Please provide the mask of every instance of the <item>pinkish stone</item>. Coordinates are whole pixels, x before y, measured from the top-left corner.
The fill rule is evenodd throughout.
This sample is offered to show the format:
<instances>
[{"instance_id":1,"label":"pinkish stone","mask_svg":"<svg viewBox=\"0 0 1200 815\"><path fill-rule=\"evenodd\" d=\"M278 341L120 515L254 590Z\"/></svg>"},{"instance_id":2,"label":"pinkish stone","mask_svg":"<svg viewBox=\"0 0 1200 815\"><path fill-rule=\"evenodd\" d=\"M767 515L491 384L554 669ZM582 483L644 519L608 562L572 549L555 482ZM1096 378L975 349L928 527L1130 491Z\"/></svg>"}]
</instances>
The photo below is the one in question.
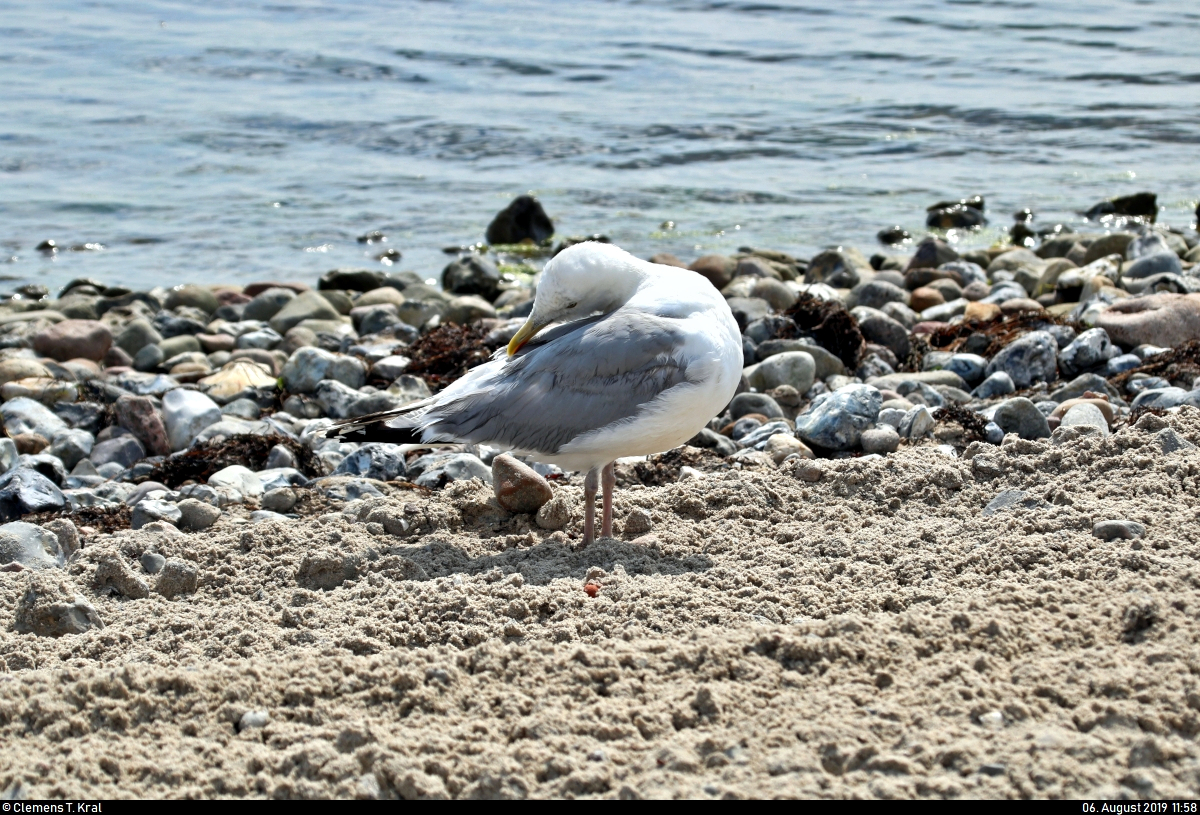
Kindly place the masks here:
<instances>
[{"instance_id":1,"label":"pinkish stone","mask_svg":"<svg viewBox=\"0 0 1200 815\"><path fill-rule=\"evenodd\" d=\"M1096 318L1095 327L1102 328L1107 332L1112 341L1122 346L1131 347L1146 343L1162 347L1176 347L1194 339L1200 339L1200 294L1187 294L1162 293L1118 301Z\"/></svg>"},{"instance_id":2,"label":"pinkish stone","mask_svg":"<svg viewBox=\"0 0 1200 815\"><path fill-rule=\"evenodd\" d=\"M51 326L37 333L33 338L33 348L39 354L60 361L81 357L97 361L103 360L112 344L112 335L108 327L99 321L70 319Z\"/></svg>"},{"instance_id":3,"label":"pinkish stone","mask_svg":"<svg viewBox=\"0 0 1200 815\"><path fill-rule=\"evenodd\" d=\"M553 495L551 488L544 478L528 466L506 453L496 456L492 464L493 483L497 502L505 509L514 513L534 513L550 500Z\"/></svg>"},{"instance_id":4,"label":"pinkish stone","mask_svg":"<svg viewBox=\"0 0 1200 815\"><path fill-rule=\"evenodd\" d=\"M119 397L114 406L119 425L130 431L143 445L151 455L166 455L172 452L163 420L148 397L128 395Z\"/></svg>"}]
</instances>

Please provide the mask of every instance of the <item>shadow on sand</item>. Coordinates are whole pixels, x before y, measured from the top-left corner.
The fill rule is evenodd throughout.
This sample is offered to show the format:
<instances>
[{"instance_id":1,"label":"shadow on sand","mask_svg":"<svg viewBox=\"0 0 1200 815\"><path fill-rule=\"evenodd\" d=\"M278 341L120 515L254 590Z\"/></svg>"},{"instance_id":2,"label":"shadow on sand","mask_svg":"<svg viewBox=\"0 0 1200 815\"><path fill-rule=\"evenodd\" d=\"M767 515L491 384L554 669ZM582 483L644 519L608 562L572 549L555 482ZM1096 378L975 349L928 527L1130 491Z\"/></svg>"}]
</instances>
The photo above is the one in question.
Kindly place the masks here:
<instances>
[{"instance_id":1,"label":"shadow on sand","mask_svg":"<svg viewBox=\"0 0 1200 815\"><path fill-rule=\"evenodd\" d=\"M520 572L527 583L541 586L559 578L585 579L590 568L597 567L611 573L619 564L629 575L652 574L674 575L705 571L713 565L710 557L697 553L690 553L681 557L662 553L656 541L630 542L609 538L601 538L585 549L573 549L570 543L550 540L524 548L512 547L500 552L473 557L458 546L445 541L431 540L420 546L392 546L386 552L409 559L424 571L411 579L427 580L459 574L474 575L497 569L503 574Z\"/></svg>"}]
</instances>

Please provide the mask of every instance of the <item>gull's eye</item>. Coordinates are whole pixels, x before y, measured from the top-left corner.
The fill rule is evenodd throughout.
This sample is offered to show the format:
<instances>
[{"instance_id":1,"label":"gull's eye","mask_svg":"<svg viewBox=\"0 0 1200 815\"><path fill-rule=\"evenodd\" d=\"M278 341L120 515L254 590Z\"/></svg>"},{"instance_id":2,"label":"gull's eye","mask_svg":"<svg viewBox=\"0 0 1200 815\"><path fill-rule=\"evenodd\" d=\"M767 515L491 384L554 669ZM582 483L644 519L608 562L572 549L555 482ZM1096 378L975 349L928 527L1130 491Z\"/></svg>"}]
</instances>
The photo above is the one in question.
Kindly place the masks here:
<instances>
[{"instance_id":1,"label":"gull's eye","mask_svg":"<svg viewBox=\"0 0 1200 815\"><path fill-rule=\"evenodd\" d=\"M577 302L570 302L566 307L567 309L571 309L575 308L578 304Z\"/></svg>"}]
</instances>

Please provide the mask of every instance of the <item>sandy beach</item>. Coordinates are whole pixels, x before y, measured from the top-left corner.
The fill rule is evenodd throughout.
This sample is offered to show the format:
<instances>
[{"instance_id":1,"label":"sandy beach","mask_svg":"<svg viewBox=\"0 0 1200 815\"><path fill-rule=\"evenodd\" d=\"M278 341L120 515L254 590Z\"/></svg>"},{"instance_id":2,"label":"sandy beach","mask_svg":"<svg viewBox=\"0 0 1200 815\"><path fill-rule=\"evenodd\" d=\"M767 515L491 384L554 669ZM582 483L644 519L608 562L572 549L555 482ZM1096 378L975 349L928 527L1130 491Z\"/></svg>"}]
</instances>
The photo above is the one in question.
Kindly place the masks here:
<instances>
[{"instance_id":1,"label":"sandy beach","mask_svg":"<svg viewBox=\"0 0 1200 815\"><path fill-rule=\"evenodd\" d=\"M0 790L26 797L788 797L1191 797L1197 794L1196 608L1197 496L1200 411L1186 407L1165 419L1151 414L1107 437L1087 433L974 447L955 460L929 446L904 449L884 460L798 461L738 469L715 457L701 476L653 488L625 481L617 497L618 530L638 509L637 531L576 551L578 519L553 534L501 509L481 482L458 482L437 493L394 488L355 507L357 518L334 511L293 523L240 526L225 518L206 533L120 532L91 539L65 573L0 573L0 617L7 619L86 591L105 628L58 639L0 630ZM195 594L134 600L94 591L98 580L119 581L109 563L134 563L147 549L197 565ZM1144 524L1142 539L1099 539L1092 528L1114 518ZM577 508L578 486L558 488L556 497Z\"/></svg>"}]
</instances>

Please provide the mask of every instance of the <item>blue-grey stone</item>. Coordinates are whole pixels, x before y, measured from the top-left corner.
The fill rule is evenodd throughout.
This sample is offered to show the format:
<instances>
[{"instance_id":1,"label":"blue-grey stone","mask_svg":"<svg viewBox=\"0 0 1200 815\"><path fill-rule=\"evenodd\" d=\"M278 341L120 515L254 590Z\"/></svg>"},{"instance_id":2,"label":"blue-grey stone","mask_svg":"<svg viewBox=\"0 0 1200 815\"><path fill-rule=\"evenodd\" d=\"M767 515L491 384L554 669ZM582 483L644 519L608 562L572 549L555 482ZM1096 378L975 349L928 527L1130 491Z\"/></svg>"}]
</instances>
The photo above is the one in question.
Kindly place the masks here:
<instances>
[{"instance_id":1,"label":"blue-grey stone","mask_svg":"<svg viewBox=\"0 0 1200 815\"><path fill-rule=\"evenodd\" d=\"M56 535L34 524L18 521L0 524L0 565L16 562L27 569L43 569L61 567L65 564L65 554Z\"/></svg>"},{"instance_id":2,"label":"blue-grey stone","mask_svg":"<svg viewBox=\"0 0 1200 815\"><path fill-rule=\"evenodd\" d=\"M818 396L807 411L796 419L796 435L809 444L831 450L847 450L857 446L864 430L874 424L880 412L882 399L879 389L866 385L849 385L834 392Z\"/></svg>"},{"instance_id":3,"label":"blue-grey stone","mask_svg":"<svg viewBox=\"0 0 1200 815\"><path fill-rule=\"evenodd\" d=\"M1170 387L1170 382L1164 378L1151 376L1140 379L1132 379L1128 380L1125 386L1126 392L1132 395L1136 395L1146 390L1160 389Z\"/></svg>"},{"instance_id":4,"label":"blue-grey stone","mask_svg":"<svg viewBox=\"0 0 1200 815\"><path fill-rule=\"evenodd\" d=\"M935 421L929 409L924 405L918 405L906 412L898 429L899 435L906 438L919 439L924 438L934 427Z\"/></svg>"},{"instance_id":5,"label":"blue-grey stone","mask_svg":"<svg viewBox=\"0 0 1200 815\"><path fill-rule=\"evenodd\" d=\"M1010 489L999 493L986 505L982 511L983 516L991 516L1003 511L1019 507L1030 509L1042 507L1045 503L1039 499L1029 496L1025 491Z\"/></svg>"},{"instance_id":6,"label":"blue-grey stone","mask_svg":"<svg viewBox=\"0 0 1200 815\"><path fill-rule=\"evenodd\" d=\"M1057 377L1057 357L1058 345L1053 335L1045 331L1033 331L1015 340L993 357L986 370L988 376L1000 370L1008 374L1017 388L1027 388L1036 382L1053 382Z\"/></svg>"},{"instance_id":7,"label":"blue-grey stone","mask_svg":"<svg viewBox=\"0 0 1200 815\"><path fill-rule=\"evenodd\" d=\"M755 343L748 337L742 336L743 360L743 367L748 367L756 362L757 357Z\"/></svg>"},{"instance_id":8,"label":"blue-grey stone","mask_svg":"<svg viewBox=\"0 0 1200 815\"><path fill-rule=\"evenodd\" d=\"M1089 403L1081 403L1072 407L1062 416L1060 426L1069 427L1086 425L1098 428L1103 436L1109 435L1109 427L1105 417L1098 407Z\"/></svg>"},{"instance_id":9,"label":"blue-grey stone","mask_svg":"<svg viewBox=\"0 0 1200 815\"><path fill-rule=\"evenodd\" d=\"M1128 520L1108 520L1095 523L1092 531L1093 535L1101 540L1110 541L1118 539L1133 540L1142 537L1145 533L1145 526L1139 522Z\"/></svg>"},{"instance_id":10,"label":"blue-grey stone","mask_svg":"<svg viewBox=\"0 0 1200 815\"><path fill-rule=\"evenodd\" d=\"M1108 362L1106 368L1106 376L1113 376L1134 369L1143 365L1143 361L1137 356L1131 353L1113 357Z\"/></svg>"},{"instance_id":11,"label":"blue-grey stone","mask_svg":"<svg viewBox=\"0 0 1200 815\"><path fill-rule=\"evenodd\" d=\"M1164 428L1154 435L1154 444L1158 446L1163 453L1167 454L1179 451L1189 452L1197 449L1197 446L1187 439L1183 437L1171 428Z\"/></svg>"},{"instance_id":12,"label":"blue-grey stone","mask_svg":"<svg viewBox=\"0 0 1200 815\"><path fill-rule=\"evenodd\" d=\"M729 408L732 418L736 420L750 413L758 413L770 419L785 417L782 409L774 399L766 394L745 392L735 396L731 402Z\"/></svg>"},{"instance_id":13,"label":"blue-grey stone","mask_svg":"<svg viewBox=\"0 0 1200 815\"><path fill-rule=\"evenodd\" d=\"M1101 365L1120 354L1120 350L1113 345L1106 331L1102 328L1092 328L1081 333L1058 353L1059 367L1066 376L1074 376Z\"/></svg>"},{"instance_id":14,"label":"blue-grey stone","mask_svg":"<svg viewBox=\"0 0 1200 815\"><path fill-rule=\"evenodd\" d=\"M1016 433L1021 439L1037 439L1050 437L1051 432L1046 418L1032 401L1024 397L1016 397L1003 402L996 407L992 420L1006 433Z\"/></svg>"},{"instance_id":15,"label":"blue-grey stone","mask_svg":"<svg viewBox=\"0 0 1200 815\"><path fill-rule=\"evenodd\" d=\"M945 405L945 399L942 394L926 383L910 380L904 380L896 385L895 391L913 403L922 404L931 407L940 407Z\"/></svg>"},{"instance_id":16,"label":"blue-grey stone","mask_svg":"<svg viewBox=\"0 0 1200 815\"><path fill-rule=\"evenodd\" d=\"M736 443L743 448L749 448L762 449L771 436L779 434L790 436L794 435L792 430L785 421L774 421L762 425L753 431L738 438Z\"/></svg>"},{"instance_id":17,"label":"blue-grey stone","mask_svg":"<svg viewBox=\"0 0 1200 815\"><path fill-rule=\"evenodd\" d=\"M369 478L381 481L391 481L403 476L406 472L404 458L400 445L373 442L363 444L355 451L348 454L334 471L332 475L348 475Z\"/></svg>"},{"instance_id":18,"label":"blue-grey stone","mask_svg":"<svg viewBox=\"0 0 1200 815\"><path fill-rule=\"evenodd\" d=\"M420 476L412 480L418 485L433 488L438 486L444 478L449 481L469 480L473 478L479 478L489 485L492 478L491 469L475 456L465 453L456 454L429 454L433 456L437 456L437 460L427 463L423 468ZM424 456L420 458L428 458L431 456Z\"/></svg>"},{"instance_id":19,"label":"blue-grey stone","mask_svg":"<svg viewBox=\"0 0 1200 815\"><path fill-rule=\"evenodd\" d=\"M905 410L894 408L886 408L881 410L877 418L877 423L882 424L886 424L894 428L899 428L906 414Z\"/></svg>"},{"instance_id":20,"label":"blue-grey stone","mask_svg":"<svg viewBox=\"0 0 1200 815\"><path fill-rule=\"evenodd\" d=\"M1182 273L1182 262L1175 252L1165 251L1143 256L1132 262L1123 272L1125 277L1135 279L1147 278L1153 275L1166 273L1178 275Z\"/></svg>"},{"instance_id":21,"label":"blue-grey stone","mask_svg":"<svg viewBox=\"0 0 1200 815\"><path fill-rule=\"evenodd\" d=\"M875 309L860 306L853 309L851 313L858 322L860 331L867 341L877 343L886 347L894 353L898 360L907 359L911 347L908 331L903 325L882 312Z\"/></svg>"},{"instance_id":22,"label":"blue-grey stone","mask_svg":"<svg viewBox=\"0 0 1200 815\"><path fill-rule=\"evenodd\" d=\"M60 509L64 506L65 500L62 492L54 483L36 471L21 467L17 467L0 477L0 520L5 521L15 520L28 513Z\"/></svg>"},{"instance_id":23,"label":"blue-grey stone","mask_svg":"<svg viewBox=\"0 0 1200 815\"><path fill-rule=\"evenodd\" d=\"M989 421L985 426L985 438L988 443L997 445L1002 442L1005 434L1003 429L993 421Z\"/></svg>"},{"instance_id":24,"label":"blue-grey stone","mask_svg":"<svg viewBox=\"0 0 1200 815\"><path fill-rule=\"evenodd\" d=\"M1075 329L1068 325L1055 325L1048 326L1044 329L1054 337L1060 349L1065 347L1071 343L1077 336Z\"/></svg>"},{"instance_id":25,"label":"blue-grey stone","mask_svg":"<svg viewBox=\"0 0 1200 815\"><path fill-rule=\"evenodd\" d=\"M956 272L962 279L964 288L972 283L979 282L987 284L987 275L985 270L979 265L970 261L960 260L946 262L937 268L943 271Z\"/></svg>"},{"instance_id":26,"label":"blue-grey stone","mask_svg":"<svg viewBox=\"0 0 1200 815\"><path fill-rule=\"evenodd\" d=\"M116 463L123 469L130 467L135 463L145 457L145 450L141 443L133 435L122 435L93 445L89 460L99 469L104 465L111 463Z\"/></svg>"},{"instance_id":27,"label":"blue-grey stone","mask_svg":"<svg viewBox=\"0 0 1200 815\"><path fill-rule=\"evenodd\" d=\"M139 529L149 523L156 521L164 521L173 525L177 525L182 517L182 513L177 504L163 500L143 498L133 507L130 525L132 529Z\"/></svg>"},{"instance_id":28,"label":"blue-grey stone","mask_svg":"<svg viewBox=\"0 0 1200 815\"><path fill-rule=\"evenodd\" d=\"M1131 404L1131 409L1146 408L1168 409L1182 405L1191 405L1200 408L1200 391L1189 391L1176 387L1165 387L1167 388L1150 389L1144 390L1136 396Z\"/></svg>"},{"instance_id":29,"label":"blue-grey stone","mask_svg":"<svg viewBox=\"0 0 1200 815\"><path fill-rule=\"evenodd\" d=\"M51 441L55 439L60 431L67 429L67 425L62 419L41 403L28 397L16 397L0 405L0 414L3 418L4 428L9 438L24 433L35 433Z\"/></svg>"},{"instance_id":30,"label":"blue-grey stone","mask_svg":"<svg viewBox=\"0 0 1200 815\"><path fill-rule=\"evenodd\" d=\"M57 486L61 487L67 475L67 472L61 460L55 456L46 454L38 454L32 455L26 454L20 456L17 463L17 467L27 468L38 472L51 481Z\"/></svg>"},{"instance_id":31,"label":"blue-grey stone","mask_svg":"<svg viewBox=\"0 0 1200 815\"><path fill-rule=\"evenodd\" d=\"M760 420L750 417L745 417L736 421L730 432L731 438L736 441L760 428L763 424Z\"/></svg>"},{"instance_id":32,"label":"blue-grey stone","mask_svg":"<svg viewBox=\"0 0 1200 815\"><path fill-rule=\"evenodd\" d=\"M997 371L990 375L972 391L972 397L979 399L989 399L1013 393L1016 389L1013 381L1010 375L1003 371Z\"/></svg>"},{"instance_id":33,"label":"blue-grey stone","mask_svg":"<svg viewBox=\"0 0 1200 815\"><path fill-rule=\"evenodd\" d=\"M975 354L959 353L953 355L942 366L944 370L948 370L958 375L970 385L974 385L983 379L988 362L984 357Z\"/></svg>"}]
</instances>

